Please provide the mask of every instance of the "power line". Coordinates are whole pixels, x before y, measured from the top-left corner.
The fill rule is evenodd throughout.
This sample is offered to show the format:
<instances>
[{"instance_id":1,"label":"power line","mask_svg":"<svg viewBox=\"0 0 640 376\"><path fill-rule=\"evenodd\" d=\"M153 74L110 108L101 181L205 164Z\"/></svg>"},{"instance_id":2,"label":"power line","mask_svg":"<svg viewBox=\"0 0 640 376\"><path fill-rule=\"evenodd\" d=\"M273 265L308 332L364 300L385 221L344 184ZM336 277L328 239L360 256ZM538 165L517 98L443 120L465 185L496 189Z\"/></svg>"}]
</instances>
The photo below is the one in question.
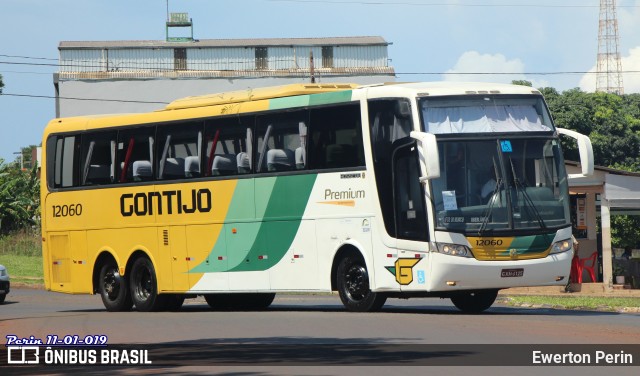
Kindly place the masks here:
<instances>
[{"instance_id":1,"label":"power line","mask_svg":"<svg viewBox=\"0 0 640 376\"><path fill-rule=\"evenodd\" d=\"M85 101L98 101L107 102L130 103L153 104L161 104L165 105L169 102L149 101L130 100L108 99L88 98L66 97L61 97L41 95L23 94L6 93L2 93L0 96L5 96L22 97L33 98L56 99L72 100Z\"/></svg>"},{"instance_id":2,"label":"power line","mask_svg":"<svg viewBox=\"0 0 640 376\"><path fill-rule=\"evenodd\" d=\"M23 59L42 60L58 61L58 59L51 58L35 57L26 56L10 55L0 54L0 57L17 58Z\"/></svg>"},{"instance_id":3,"label":"power line","mask_svg":"<svg viewBox=\"0 0 640 376\"><path fill-rule=\"evenodd\" d=\"M396 72L395 75L514 75L518 74L529 75L560 75L583 74L596 74L596 72L590 71L551 71L549 72ZM136 71L165 72L169 71L184 72L195 72L210 71L205 69L180 69L180 70L160 68L128 67L118 67L119 70L99 71L103 73L129 72L124 69L131 69ZM75 66L68 64L62 64L62 65L42 63L32 63L10 62L0 61L0 64L14 64L36 66L55 66L59 67L70 66ZM638 70L628 70L626 71L622 71L622 73L640 73ZM83 66L83 68L102 68L104 67L92 66ZM85 70L77 73L96 73L98 72L86 71Z\"/></svg>"},{"instance_id":4,"label":"power line","mask_svg":"<svg viewBox=\"0 0 640 376\"><path fill-rule=\"evenodd\" d=\"M558 75L597 74L597 72L593 71L557 71L553 72L404 72L400 73L396 72L395 75L543 75L541 76L550 75ZM635 74L640 73L640 71L636 70L629 70L627 71L622 71L622 73Z\"/></svg>"},{"instance_id":5,"label":"power line","mask_svg":"<svg viewBox=\"0 0 640 376\"><path fill-rule=\"evenodd\" d=\"M548 4L483 4L461 3L446 3L424 2L407 2L385 1L381 0L375 1L359 1L353 0L349 1L327 0L265 0L271 2L275 2L308 3L331 4L341 5L345 4L366 5L389 5L436 7L474 7L497 8L506 8L510 7L515 8L598 8L600 5L570 5ZM626 6L617 6L620 8L640 8L640 5L628 5Z\"/></svg>"}]
</instances>

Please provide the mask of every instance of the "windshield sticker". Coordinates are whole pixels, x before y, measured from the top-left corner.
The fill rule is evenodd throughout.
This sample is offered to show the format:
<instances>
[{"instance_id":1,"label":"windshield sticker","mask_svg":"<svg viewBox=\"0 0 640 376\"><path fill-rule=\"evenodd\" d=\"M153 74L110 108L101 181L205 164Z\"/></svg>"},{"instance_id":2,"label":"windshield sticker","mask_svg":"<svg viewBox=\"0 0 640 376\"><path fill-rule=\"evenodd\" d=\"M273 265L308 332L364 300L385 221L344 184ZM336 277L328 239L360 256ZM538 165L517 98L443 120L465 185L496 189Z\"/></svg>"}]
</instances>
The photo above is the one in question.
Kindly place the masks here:
<instances>
[{"instance_id":1,"label":"windshield sticker","mask_svg":"<svg viewBox=\"0 0 640 376\"><path fill-rule=\"evenodd\" d=\"M458 209L456 200L456 196L455 191L444 191L442 192L444 208L446 210L456 210Z\"/></svg>"},{"instance_id":2,"label":"windshield sticker","mask_svg":"<svg viewBox=\"0 0 640 376\"><path fill-rule=\"evenodd\" d=\"M510 153L513 151L512 148L511 142L507 140L500 142L502 152L506 153Z\"/></svg>"},{"instance_id":3,"label":"windshield sticker","mask_svg":"<svg viewBox=\"0 0 640 376\"><path fill-rule=\"evenodd\" d=\"M444 217L444 223L463 223L465 222L465 218L463 217L452 217L446 216L448 217Z\"/></svg>"}]
</instances>

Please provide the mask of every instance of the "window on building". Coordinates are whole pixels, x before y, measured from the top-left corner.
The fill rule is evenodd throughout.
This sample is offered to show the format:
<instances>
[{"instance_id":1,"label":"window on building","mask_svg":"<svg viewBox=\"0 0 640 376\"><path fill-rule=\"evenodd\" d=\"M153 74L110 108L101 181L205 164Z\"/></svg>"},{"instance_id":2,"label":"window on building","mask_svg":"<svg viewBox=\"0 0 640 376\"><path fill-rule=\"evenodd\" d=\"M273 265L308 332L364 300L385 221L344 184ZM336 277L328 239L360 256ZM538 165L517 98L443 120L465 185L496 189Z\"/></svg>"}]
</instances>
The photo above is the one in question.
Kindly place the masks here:
<instances>
[{"instance_id":1,"label":"window on building","mask_svg":"<svg viewBox=\"0 0 640 376\"><path fill-rule=\"evenodd\" d=\"M175 48L174 51L174 69L177 70L187 70L187 55L186 48Z\"/></svg>"},{"instance_id":2,"label":"window on building","mask_svg":"<svg viewBox=\"0 0 640 376\"><path fill-rule=\"evenodd\" d=\"M255 50L255 59L256 69L259 70L264 70L268 69L268 48L266 47L256 47Z\"/></svg>"},{"instance_id":3,"label":"window on building","mask_svg":"<svg viewBox=\"0 0 640 376\"><path fill-rule=\"evenodd\" d=\"M325 68L334 68L334 61L333 46L323 46L322 49L322 67Z\"/></svg>"}]
</instances>

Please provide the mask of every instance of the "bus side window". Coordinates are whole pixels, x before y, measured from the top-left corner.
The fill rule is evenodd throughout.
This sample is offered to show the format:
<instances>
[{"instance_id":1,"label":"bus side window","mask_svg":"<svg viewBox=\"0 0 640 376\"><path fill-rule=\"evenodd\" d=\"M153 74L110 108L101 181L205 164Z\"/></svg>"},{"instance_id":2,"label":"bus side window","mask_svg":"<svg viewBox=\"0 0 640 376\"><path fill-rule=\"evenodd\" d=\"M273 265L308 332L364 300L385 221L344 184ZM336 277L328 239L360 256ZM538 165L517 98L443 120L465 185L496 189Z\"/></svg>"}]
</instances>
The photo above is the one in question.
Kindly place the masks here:
<instances>
[{"instance_id":1,"label":"bus side window","mask_svg":"<svg viewBox=\"0 0 640 376\"><path fill-rule=\"evenodd\" d=\"M281 113L269 114L258 118L258 123L256 136L257 140L257 152L255 157L256 165L255 172L267 172L290 171L298 169L304 169L306 161L306 139L308 119L308 111L304 110L288 113Z\"/></svg>"},{"instance_id":2,"label":"bus side window","mask_svg":"<svg viewBox=\"0 0 640 376\"><path fill-rule=\"evenodd\" d=\"M78 149L80 145L80 136L76 135L68 135L66 136L53 136L48 139L47 144L47 157L49 162L48 169L50 172L48 179L49 186L53 188L62 188L78 186L78 168L79 154Z\"/></svg>"},{"instance_id":3,"label":"bus side window","mask_svg":"<svg viewBox=\"0 0 640 376\"><path fill-rule=\"evenodd\" d=\"M116 168L116 178L118 182L123 183L135 181L149 181L153 179L154 130L154 126L122 131L118 132Z\"/></svg>"},{"instance_id":4,"label":"bus side window","mask_svg":"<svg viewBox=\"0 0 640 376\"><path fill-rule=\"evenodd\" d=\"M101 185L113 183L115 180L114 168L115 158L115 148L116 132L111 131L109 132L94 132L84 134L82 138L81 165L81 185Z\"/></svg>"},{"instance_id":5,"label":"bus side window","mask_svg":"<svg viewBox=\"0 0 640 376\"><path fill-rule=\"evenodd\" d=\"M204 136L205 144L205 154L203 160L207 161L204 167L204 172L205 176L229 176L241 174L246 174L251 172L250 156L251 152L252 134L251 130L254 124L255 116L246 116L238 117L234 117L208 120L205 124L205 132Z\"/></svg>"},{"instance_id":6,"label":"bus side window","mask_svg":"<svg viewBox=\"0 0 640 376\"><path fill-rule=\"evenodd\" d=\"M158 148L158 160L157 179L162 180L193 178L201 176L203 133L202 122L182 122L158 126L157 130Z\"/></svg>"},{"instance_id":7,"label":"bus side window","mask_svg":"<svg viewBox=\"0 0 640 376\"><path fill-rule=\"evenodd\" d=\"M330 169L365 166L360 117L360 108L357 103L337 106L311 109L310 113L309 152L309 169Z\"/></svg>"}]
</instances>

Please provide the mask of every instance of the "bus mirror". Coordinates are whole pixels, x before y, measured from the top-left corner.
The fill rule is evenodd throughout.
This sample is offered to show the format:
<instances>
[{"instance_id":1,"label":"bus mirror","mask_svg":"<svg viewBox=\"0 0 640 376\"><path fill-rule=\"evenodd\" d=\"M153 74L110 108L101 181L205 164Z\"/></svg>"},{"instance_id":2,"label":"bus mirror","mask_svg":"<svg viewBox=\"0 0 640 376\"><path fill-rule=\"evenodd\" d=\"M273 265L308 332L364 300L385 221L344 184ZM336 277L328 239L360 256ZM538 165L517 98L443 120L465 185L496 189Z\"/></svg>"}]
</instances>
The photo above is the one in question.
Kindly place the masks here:
<instances>
[{"instance_id":1,"label":"bus mirror","mask_svg":"<svg viewBox=\"0 0 640 376\"><path fill-rule=\"evenodd\" d=\"M577 141L582 171L582 174L569 174L568 179L583 177L593 175L594 169L594 158L592 146L590 139L586 136L579 133L575 131L561 128L557 128L558 133L573 138Z\"/></svg>"},{"instance_id":2,"label":"bus mirror","mask_svg":"<svg viewBox=\"0 0 640 376\"><path fill-rule=\"evenodd\" d=\"M440 177L440 165L438 148L435 134L413 131L410 134L411 138L416 139L419 143L420 148L418 148L422 173L426 174L420 178L420 182L425 182L430 179L435 179Z\"/></svg>"}]
</instances>

